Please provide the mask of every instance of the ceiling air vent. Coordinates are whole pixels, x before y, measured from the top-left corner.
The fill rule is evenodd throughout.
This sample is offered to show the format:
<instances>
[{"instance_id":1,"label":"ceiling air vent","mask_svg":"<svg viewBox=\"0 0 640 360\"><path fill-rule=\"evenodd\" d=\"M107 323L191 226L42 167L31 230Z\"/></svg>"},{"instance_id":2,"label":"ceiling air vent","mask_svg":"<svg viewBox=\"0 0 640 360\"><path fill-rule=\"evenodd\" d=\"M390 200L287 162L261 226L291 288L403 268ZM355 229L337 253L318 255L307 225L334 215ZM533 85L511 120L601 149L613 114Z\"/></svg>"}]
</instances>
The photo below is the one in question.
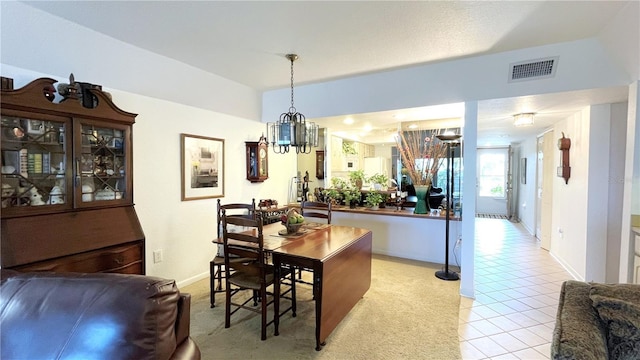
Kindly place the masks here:
<instances>
[{"instance_id":1,"label":"ceiling air vent","mask_svg":"<svg viewBox=\"0 0 640 360\"><path fill-rule=\"evenodd\" d=\"M554 76L556 70L559 57L551 57L542 59L532 60L509 64L509 82L513 82L529 80L549 78Z\"/></svg>"}]
</instances>

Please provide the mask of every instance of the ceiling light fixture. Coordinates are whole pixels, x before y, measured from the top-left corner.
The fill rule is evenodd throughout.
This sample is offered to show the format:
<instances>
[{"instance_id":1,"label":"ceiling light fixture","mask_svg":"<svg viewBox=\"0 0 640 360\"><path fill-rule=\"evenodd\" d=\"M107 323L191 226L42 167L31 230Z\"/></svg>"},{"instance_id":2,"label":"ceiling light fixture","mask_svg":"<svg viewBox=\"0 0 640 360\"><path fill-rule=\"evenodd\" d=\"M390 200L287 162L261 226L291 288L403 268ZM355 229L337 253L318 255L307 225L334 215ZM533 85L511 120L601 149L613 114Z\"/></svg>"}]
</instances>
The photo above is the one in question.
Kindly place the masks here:
<instances>
[{"instance_id":1,"label":"ceiling light fixture","mask_svg":"<svg viewBox=\"0 0 640 360\"><path fill-rule=\"evenodd\" d=\"M306 122L305 116L297 111L294 105L294 69L293 65L294 61L298 59L298 55L294 54L287 54L286 57L291 61L291 105L287 113L282 113L279 120L274 123L267 123L267 138L271 143L275 153L281 154L289 152L290 145L296 148L296 153L303 153L307 154L311 152L311 148L318 145L318 138L319 126L312 122Z\"/></svg>"},{"instance_id":2,"label":"ceiling light fixture","mask_svg":"<svg viewBox=\"0 0 640 360\"><path fill-rule=\"evenodd\" d=\"M514 115L514 126L519 127L526 126L530 126L534 124L534 113L522 113Z\"/></svg>"}]
</instances>

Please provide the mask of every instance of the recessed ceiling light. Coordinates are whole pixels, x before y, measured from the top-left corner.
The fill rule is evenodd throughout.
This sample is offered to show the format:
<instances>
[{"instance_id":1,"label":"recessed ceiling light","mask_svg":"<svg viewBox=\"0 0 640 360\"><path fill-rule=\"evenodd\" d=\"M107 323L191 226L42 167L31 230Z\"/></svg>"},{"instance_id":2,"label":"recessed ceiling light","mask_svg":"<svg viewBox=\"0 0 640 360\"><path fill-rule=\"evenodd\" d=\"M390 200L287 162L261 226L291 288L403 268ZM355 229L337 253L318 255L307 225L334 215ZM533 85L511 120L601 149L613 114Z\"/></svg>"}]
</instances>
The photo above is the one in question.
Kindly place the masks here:
<instances>
[{"instance_id":1,"label":"recessed ceiling light","mask_svg":"<svg viewBox=\"0 0 640 360\"><path fill-rule=\"evenodd\" d=\"M372 126L369 124L368 124L364 126L363 129L364 132L370 132L372 130Z\"/></svg>"},{"instance_id":2,"label":"recessed ceiling light","mask_svg":"<svg viewBox=\"0 0 640 360\"><path fill-rule=\"evenodd\" d=\"M343 120L343 123L349 125L353 124L354 120L352 118L348 117Z\"/></svg>"},{"instance_id":3,"label":"recessed ceiling light","mask_svg":"<svg viewBox=\"0 0 640 360\"><path fill-rule=\"evenodd\" d=\"M410 129L414 129L418 127L416 124L412 124L407 127Z\"/></svg>"}]
</instances>

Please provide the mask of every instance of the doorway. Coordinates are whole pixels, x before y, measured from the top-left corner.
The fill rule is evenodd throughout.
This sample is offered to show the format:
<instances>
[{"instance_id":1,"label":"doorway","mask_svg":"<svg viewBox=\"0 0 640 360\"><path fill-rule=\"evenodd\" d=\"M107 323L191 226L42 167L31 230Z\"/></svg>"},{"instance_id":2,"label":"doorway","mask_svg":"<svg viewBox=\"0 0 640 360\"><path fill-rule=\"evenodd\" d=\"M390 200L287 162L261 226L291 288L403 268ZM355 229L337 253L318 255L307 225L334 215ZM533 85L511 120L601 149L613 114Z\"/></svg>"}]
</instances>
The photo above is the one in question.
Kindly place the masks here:
<instances>
[{"instance_id":1,"label":"doorway","mask_svg":"<svg viewBox=\"0 0 640 360\"><path fill-rule=\"evenodd\" d=\"M492 216L508 218L508 201L510 152L508 147L503 148L479 148L477 151L477 175L476 208L476 216Z\"/></svg>"}]
</instances>

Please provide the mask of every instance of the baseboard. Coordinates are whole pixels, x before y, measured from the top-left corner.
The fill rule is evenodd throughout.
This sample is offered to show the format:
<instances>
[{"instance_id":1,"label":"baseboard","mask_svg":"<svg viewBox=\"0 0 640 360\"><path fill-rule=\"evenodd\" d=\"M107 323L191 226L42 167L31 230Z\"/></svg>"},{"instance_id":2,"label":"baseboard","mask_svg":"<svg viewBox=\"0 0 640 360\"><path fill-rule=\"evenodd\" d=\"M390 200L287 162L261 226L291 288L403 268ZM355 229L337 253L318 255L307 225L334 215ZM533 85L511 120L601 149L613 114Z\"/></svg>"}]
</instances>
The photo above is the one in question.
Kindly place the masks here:
<instances>
[{"instance_id":1,"label":"baseboard","mask_svg":"<svg viewBox=\"0 0 640 360\"><path fill-rule=\"evenodd\" d=\"M549 254L567 271L575 280L581 281L585 281L584 278L579 275L576 271L560 258L550 251L549 250Z\"/></svg>"},{"instance_id":2,"label":"baseboard","mask_svg":"<svg viewBox=\"0 0 640 360\"><path fill-rule=\"evenodd\" d=\"M186 279L179 281L176 282L176 284L179 288L187 286L201 280L209 277L209 271L202 273Z\"/></svg>"}]
</instances>

